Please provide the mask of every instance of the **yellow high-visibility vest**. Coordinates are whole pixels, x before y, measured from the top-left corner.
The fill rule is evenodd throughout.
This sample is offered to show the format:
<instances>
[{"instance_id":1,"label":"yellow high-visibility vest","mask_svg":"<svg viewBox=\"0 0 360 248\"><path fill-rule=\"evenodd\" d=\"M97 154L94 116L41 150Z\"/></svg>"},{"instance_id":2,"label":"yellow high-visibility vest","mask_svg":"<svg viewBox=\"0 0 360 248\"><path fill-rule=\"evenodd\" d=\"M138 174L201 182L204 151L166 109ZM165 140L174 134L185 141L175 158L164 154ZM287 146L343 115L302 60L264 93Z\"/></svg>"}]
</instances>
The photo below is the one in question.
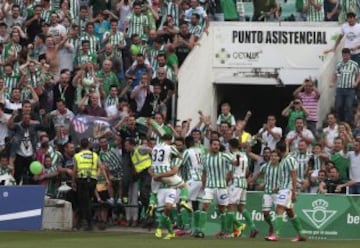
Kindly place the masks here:
<instances>
[{"instance_id":1,"label":"yellow high-visibility vest","mask_svg":"<svg viewBox=\"0 0 360 248\"><path fill-rule=\"evenodd\" d=\"M140 154L139 149L142 147L140 146L138 147L136 147L132 155L131 154L131 159L137 173L149 168L151 166L152 162L150 155L148 153L144 154Z\"/></svg>"},{"instance_id":2,"label":"yellow high-visibility vest","mask_svg":"<svg viewBox=\"0 0 360 248\"><path fill-rule=\"evenodd\" d=\"M97 178L97 174L98 156L97 154L89 150L85 150L75 154L74 158L76 162L77 168L77 174L78 178L90 178L88 177L95 179Z\"/></svg>"}]
</instances>

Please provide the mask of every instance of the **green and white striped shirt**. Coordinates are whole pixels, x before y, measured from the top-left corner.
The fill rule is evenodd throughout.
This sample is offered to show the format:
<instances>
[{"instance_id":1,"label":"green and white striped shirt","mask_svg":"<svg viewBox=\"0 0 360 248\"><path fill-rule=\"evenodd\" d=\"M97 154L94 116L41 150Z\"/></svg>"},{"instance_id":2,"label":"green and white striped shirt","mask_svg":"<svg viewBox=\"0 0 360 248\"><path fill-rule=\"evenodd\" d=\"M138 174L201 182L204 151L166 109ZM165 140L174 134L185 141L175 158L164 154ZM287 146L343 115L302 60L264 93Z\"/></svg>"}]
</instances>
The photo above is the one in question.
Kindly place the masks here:
<instances>
[{"instance_id":1,"label":"green and white striped shirt","mask_svg":"<svg viewBox=\"0 0 360 248\"><path fill-rule=\"evenodd\" d=\"M50 3L52 9L57 10L60 8L60 4L61 0L51 0Z\"/></svg>"},{"instance_id":2,"label":"green and white striped shirt","mask_svg":"<svg viewBox=\"0 0 360 248\"><path fill-rule=\"evenodd\" d=\"M215 154L213 153L209 153L205 155L202 159L203 166L203 170L206 174L206 188L226 188L227 184L226 179L227 179L227 175L232 169L232 165L231 163L233 159L233 155L222 152L219 152Z\"/></svg>"},{"instance_id":3,"label":"green and white striped shirt","mask_svg":"<svg viewBox=\"0 0 360 248\"><path fill-rule=\"evenodd\" d=\"M74 15L74 17L79 15L80 11L80 4L79 0L71 0L69 1L70 5L70 11L72 15L73 17Z\"/></svg>"},{"instance_id":4,"label":"green and white striped shirt","mask_svg":"<svg viewBox=\"0 0 360 248\"><path fill-rule=\"evenodd\" d=\"M309 4L310 0L305 0L305 2L304 4L309 6L308 12L307 15L307 21L310 22L321 22L325 20L325 18L323 4L324 1L322 0L313 0L316 5L320 5L323 6L319 9L321 10L316 10L314 6Z\"/></svg>"},{"instance_id":5,"label":"green and white striped shirt","mask_svg":"<svg viewBox=\"0 0 360 248\"><path fill-rule=\"evenodd\" d=\"M270 162L267 163L261 166L260 171L260 173L264 175L264 180L265 184L264 191L265 194L272 194L277 191L278 186L279 174L279 166L278 164L274 165Z\"/></svg>"},{"instance_id":6,"label":"green and white striped shirt","mask_svg":"<svg viewBox=\"0 0 360 248\"><path fill-rule=\"evenodd\" d=\"M180 164L176 164L176 163L177 162L172 160L178 158L181 156L179 152L176 148L177 147L161 142L155 146L152 150L152 155L151 153L152 161L152 167L155 174L159 174L164 173L169 171L175 166L180 166Z\"/></svg>"},{"instance_id":7,"label":"green and white striped shirt","mask_svg":"<svg viewBox=\"0 0 360 248\"><path fill-rule=\"evenodd\" d=\"M87 54L84 54L80 51L79 51L75 59L75 64L79 66L80 66L86 63L92 62L94 65L97 61L97 57L96 54L89 51Z\"/></svg>"},{"instance_id":8,"label":"green and white striped shirt","mask_svg":"<svg viewBox=\"0 0 360 248\"><path fill-rule=\"evenodd\" d=\"M106 151L100 150L99 155L100 161L104 163L109 170L110 172L110 174L120 176L122 175L122 163L121 159L118 155L116 151L112 148L108 147L108 150Z\"/></svg>"},{"instance_id":9,"label":"green and white striped shirt","mask_svg":"<svg viewBox=\"0 0 360 248\"><path fill-rule=\"evenodd\" d=\"M20 75L18 73L12 72L12 74L11 75L3 74L4 84L6 88L6 92L4 93L11 94L12 89L17 87L18 84L20 80Z\"/></svg>"},{"instance_id":10,"label":"green and white striped shirt","mask_svg":"<svg viewBox=\"0 0 360 248\"><path fill-rule=\"evenodd\" d=\"M105 32L103 36L103 40L105 40L108 35L111 35L108 41L108 43L112 44L113 45L113 49L116 51L116 55L120 57L120 59L122 58L122 54L121 50L118 46L118 45L122 45L126 46L126 42L123 33L119 31L114 34L113 34L109 31L107 32Z\"/></svg>"},{"instance_id":11,"label":"green and white striped shirt","mask_svg":"<svg viewBox=\"0 0 360 248\"><path fill-rule=\"evenodd\" d=\"M89 21L89 19L87 18L81 19L80 17L76 16L75 17L72 21L72 23L77 25L79 26L80 34L81 36L86 34L85 29L86 25Z\"/></svg>"},{"instance_id":12,"label":"green and white striped shirt","mask_svg":"<svg viewBox=\"0 0 360 248\"><path fill-rule=\"evenodd\" d=\"M203 31L201 26L200 25L196 25L194 26L191 24L189 24L188 31L189 29L189 33L193 35L194 37L199 38L200 38L202 34L202 30Z\"/></svg>"},{"instance_id":13,"label":"green and white striped shirt","mask_svg":"<svg viewBox=\"0 0 360 248\"><path fill-rule=\"evenodd\" d=\"M163 15L165 18L163 18L162 24L165 22L167 14L168 15L171 15L173 18L174 24L175 26L179 26L180 15L179 12L179 8L178 4L171 1L170 0L167 4L165 11L166 11L164 15Z\"/></svg>"},{"instance_id":14,"label":"green and white striped shirt","mask_svg":"<svg viewBox=\"0 0 360 248\"><path fill-rule=\"evenodd\" d=\"M359 67L357 63L354 61L350 60L346 62L343 61L339 62L336 66L337 84L337 88L352 88L356 81L356 79L359 73Z\"/></svg>"},{"instance_id":15,"label":"green and white striped shirt","mask_svg":"<svg viewBox=\"0 0 360 248\"><path fill-rule=\"evenodd\" d=\"M278 186L279 190L286 189L292 189L292 178L291 174L294 170L296 172L298 168L298 164L296 160L289 154L286 155L286 156L281 159L279 166L279 177Z\"/></svg>"},{"instance_id":16,"label":"green and white striped shirt","mask_svg":"<svg viewBox=\"0 0 360 248\"><path fill-rule=\"evenodd\" d=\"M165 54L166 52L165 44L160 47L160 49L156 49L155 47L150 47L149 50L149 61L151 66L154 72L155 71L156 71L158 67L158 65L157 56L162 53Z\"/></svg>"},{"instance_id":17,"label":"green and white striped shirt","mask_svg":"<svg viewBox=\"0 0 360 248\"><path fill-rule=\"evenodd\" d=\"M294 157L298 164L297 175L297 179L298 183L302 183L300 182L305 179L306 176L305 173L308 166L308 162L310 158L312 155L313 154L309 152L303 153L297 151L291 154Z\"/></svg>"},{"instance_id":18,"label":"green and white striped shirt","mask_svg":"<svg viewBox=\"0 0 360 248\"><path fill-rule=\"evenodd\" d=\"M179 167L178 175L186 182L187 181L192 178L191 177L191 176L188 165L183 163L183 158L176 157L172 162L174 165L172 166L176 166Z\"/></svg>"},{"instance_id":19,"label":"green and white striped shirt","mask_svg":"<svg viewBox=\"0 0 360 248\"><path fill-rule=\"evenodd\" d=\"M90 44L90 49L89 47L90 52L94 53L95 55L100 46L100 42L99 38L94 35L90 35L87 33L86 33L80 37L80 43L85 40L88 40Z\"/></svg>"},{"instance_id":20,"label":"green and white striped shirt","mask_svg":"<svg viewBox=\"0 0 360 248\"><path fill-rule=\"evenodd\" d=\"M54 10L50 8L51 9L47 9L49 10L43 8L41 14L41 19L43 19L46 23L50 23L51 15L51 14L55 12Z\"/></svg>"},{"instance_id":21,"label":"green and white striped shirt","mask_svg":"<svg viewBox=\"0 0 360 248\"><path fill-rule=\"evenodd\" d=\"M189 169L191 179L195 181L201 181L202 175L203 167L201 159L203 155L201 149L196 147L193 147L186 149L183 154L183 166Z\"/></svg>"},{"instance_id":22,"label":"green and white striped shirt","mask_svg":"<svg viewBox=\"0 0 360 248\"><path fill-rule=\"evenodd\" d=\"M80 37L70 37L68 40L69 43L73 45L74 49L74 50L76 53L79 49L81 45L79 38Z\"/></svg>"},{"instance_id":23,"label":"green and white striped shirt","mask_svg":"<svg viewBox=\"0 0 360 248\"><path fill-rule=\"evenodd\" d=\"M232 185L238 188L245 189L247 189L247 183L246 176L248 169L249 165L249 161L247 156L246 153L239 151L236 152L231 154L235 160L236 156L239 156L239 163L238 167L237 165L232 166L232 171L233 181Z\"/></svg>"},{"instance_id":24,"label":"green and white striped shirt","mask_svg":"<svg viewBox=\"0 0 360 248\"><path fill-rule=\"evenodd\" d=\"M138 34L140 36L144 34L145 34L145 30L148 28L149 24L148 17L142 14L138 15L132 14L127 17L128 28L127 33L129 38L130 37L134 34Z\"/></svg>"}]
</instances>

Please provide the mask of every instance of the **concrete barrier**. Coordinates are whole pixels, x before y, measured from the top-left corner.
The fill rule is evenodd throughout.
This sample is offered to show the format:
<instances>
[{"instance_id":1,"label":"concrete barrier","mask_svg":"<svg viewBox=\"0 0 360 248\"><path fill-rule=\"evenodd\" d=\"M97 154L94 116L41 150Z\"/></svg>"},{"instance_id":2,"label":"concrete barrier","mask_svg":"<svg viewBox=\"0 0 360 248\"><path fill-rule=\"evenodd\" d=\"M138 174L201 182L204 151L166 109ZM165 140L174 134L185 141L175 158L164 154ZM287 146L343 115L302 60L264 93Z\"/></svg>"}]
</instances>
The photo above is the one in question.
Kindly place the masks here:
<instances>
[{"instance_id":1,"label":"concrete barrier","mask_svg":"<svg viewBox=\"0 0 360 248\"><path fill-rule=\"evenodd\" d=\"M72 230L73 220L73 216L72 207L71 203L63 200L55 199L45 199L45 204L43 212L42 229L45 230L55 230L70 231Z\"/></svg>"}]
</instances>

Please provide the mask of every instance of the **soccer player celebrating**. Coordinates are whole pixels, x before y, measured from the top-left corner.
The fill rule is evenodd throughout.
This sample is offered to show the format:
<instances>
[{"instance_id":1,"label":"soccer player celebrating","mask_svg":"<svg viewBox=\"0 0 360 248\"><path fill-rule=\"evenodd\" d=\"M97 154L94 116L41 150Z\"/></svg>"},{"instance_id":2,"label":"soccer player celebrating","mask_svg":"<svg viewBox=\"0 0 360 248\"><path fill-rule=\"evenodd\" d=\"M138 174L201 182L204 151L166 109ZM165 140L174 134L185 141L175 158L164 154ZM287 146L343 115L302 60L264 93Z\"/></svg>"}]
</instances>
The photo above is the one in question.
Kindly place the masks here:
<instances>
[{"instance_id":1,"label":"soccer player celebrating","mask_svg":"<svg viewBox=\"0 0 360 248\"><path fill-rule=\"evenodd\" d=\"M212 200L215 198L217 202L221 221L221 231L216 235L219 237L227 237L226 230L226 210L229 199L227 187L227 183L231 177L231 170L232 164L236 162L231 155L220 151L220 142L217 138L210 141L210 152L205 155L202 159L203 168L202 177L202 187L204 188L203 207L202 211L196 211L194 214L194 223L195 229L194 236L201 238L205 236L203 232L207 217L207 211Z\"/></svg>"},{"instance_id":2,"label":"soccer player celebrating","mask_svg":"<svg viewBox=\"0 0 360 248\"><path fill-rule=\"evenodd\" d=\"M159 218L158 226L154 235L158 238L162 238L162 228L166 228L169 233L163 239L171 239L175 238L175 235L170 218L171 212L176 201L176 189L164 183L161 183L162 178L170 177L176 175L179 169L179 165L172 163L167 164L169 165L163 165L154 163L149 170L150 175L152 176L154 181L160 182L160 186L157 192L157 198L158 210L162 212Z\"/></svg>"},{"instance_id":3,"label":"soccer player celebrating","mask_svg":"<svg viewBox=\"0 0 360 248\"><path fill-rule=\"evenodd\" d=\"M162 141L154 147L153 146L151 157L152 155L152 167L156 168L158 169L154 171L156 177L158 173L164 173L170 170L170 166L176 158L181 158L180 154L176 147L171 145L172 136L170 134L166 134L162 136ZM166 176L162 176L157 180L153 179L151 186L152 190L152 193L150 197L149 208L148 212L152 217L155 206L157 200L156 195L158 190L162 184L175 188L180 188L181 190L180 196L181 200L179 205L192 213L192 208L187 204L188 192L187 184L183 181L181 177L177 175L177 170L176 173ZM177 167L181 166L179 164Z\"/></svg>"},{"instance_id":4,"label":"soccer player celebrating","mask_svg":"<svg viewBox=\"0 0 360 248\"><path fill-rule=\"evenodd\" d=\"M203 193L202 184L202 179L201 181L203 167L201 162L202 152L201 148L195 146L195 139L191 136L185 137L185 144L187 148L184 152L183 155L182 167L188 170L190 174L190 178L187 182L189 189L189 199L191 202L193 211L199 211L199 201L202 197ZM181 212L182 219L184 226L184 230L178 230L176 233L177 236L181 236L187 233L189 225L188 217L188 213L184 211L186 209L182 209Z\"/></svg>"},{"instance_id":5,"label":"soccer player celebrating","mask_svg":"<svg viewBox=\"0 0 360 248\"><path fill-rule=\"evenodd\" d=\"M246 177L249 172L248 169L248 164L249 162L246 153L239 151L240 144L238 139L229 139L230 150L232 154L236 157L237 163L233 166L232 175L232 183L229 187L229 203L226 222L227 220L228 233L233 232L233 237L239 237L245 227L245 226L235 219L234 207L243 215L247 223L251 227L250 236L251 238L255 238L258 232L249 212L245 207L246 203L247 185L247 181Z\"/></svg>"},{"instance_id":6,"label":"soccer player celebrating","mask_svg":"<svg viewBox=\"0 0 360 248\"><path fill-rule=\"evenodd\" d=\"M257 174L253 177L249 179L249 183L251 182L255 182L258 177L262 175L264 176L264 183L265 181L264 189L263 202L262 206L264 218L266 222L269 226L269 232L268 236L273 236L274 232L273 224L271 220L270 211L275 203L278 184L278 179L279 175L278 174L279 162L280 158L276 151L272 151L271 154L270 161L262 166Z\"/></svg>"},{"instance_id":7,"label":"soccer player celebrating","mask_svg":"<svg viewBox=\"0 0 360 248\"><path fill-rule=\"evenodd\" d=\"M298 234L298 236L291 241L295 242L302 241L306 241L306 239L303 235L302 227L300 221L296 216L293 204L296 200L297 170L298 165L296 161L288 152L287 145L284 141L279 141L276 146L276 150L281 159L279 166L279 170L278 187L279 189L276 200L276 217L274 225L275 234L264 238L269 241L278 241L279 239L280 230L283 220L283 215L285 211Z\"/></svg>"}]
</instances>

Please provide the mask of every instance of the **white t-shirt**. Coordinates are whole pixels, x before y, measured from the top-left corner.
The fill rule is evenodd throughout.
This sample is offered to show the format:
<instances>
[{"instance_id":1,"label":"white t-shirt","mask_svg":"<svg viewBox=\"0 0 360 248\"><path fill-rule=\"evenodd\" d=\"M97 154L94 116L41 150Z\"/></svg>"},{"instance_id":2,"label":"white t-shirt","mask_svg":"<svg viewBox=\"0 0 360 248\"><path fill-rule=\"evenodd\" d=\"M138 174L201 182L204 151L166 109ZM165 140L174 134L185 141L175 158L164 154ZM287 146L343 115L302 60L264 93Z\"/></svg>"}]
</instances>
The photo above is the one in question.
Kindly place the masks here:
<instances>
[{"instance_id":1,"label":"white t-shirt","mask_svg":"<svg viewBox=\"0 0 360 248\"><path fill-rule=\"evenodd\" d=\"M350 151L349 153L348 151L348 157L350 161L349 175L350 179L354 180L356 182L360 182L360 154L358 154L356 155L354 151Z\"/></svg>"},{"instance_id":2,"label":"white t-shirt","mask_svg":"<svg viewBox=\"0 0 360 248\"><path fill-rule=\"evenodd\" d=\"M293 130L294 131L291 131L287 134L286 139L291 139L297 136L292 142L290 145L290 152L293 152L297 150L299 141L303 139L297 134L297 132ZM303 129L302 134L303 137L314 139L314 137L311 131L307 129ZM312 146L310 145L308 145L308 151L312 151Z\"/></svg>"},{"instance_id":3,"label":"white t-shirt","mask_svg":"<svg viewBox=\"0 0 360 248\"><path fill-rule=\"evenodd\" d=\"M54 36L54 37L63 36L67 33L66 29L63 25L59 24L55 25L57 26L53 26L49 27L48 34Z\"/></svg>"},{"instance_id":4,"label":"white t-shirt","mask_svg":"<svg viewBox=\"0 0 360 248\"><path fill-rule=\"evenodd\" d=\"M334 128L327 127L323 129L323 133L325 134L327 140L330 145L333 145L334 143L335 137L336 139L339 135L338 129L338 125L336 124ZM324 149L325 152L330 153L331 151L331 149L325 146Z\"/></svg>"},{"instance_id":5,"label":"white t-shirt","mask_svg":"<svg viewBox=\"0 0 360 248\"><path fill-rule=\"evenodd\" d=\"M189 8L189 9L185 11L185 21L190 22L192 14L198 14L200 17L200 22L198 22L202 25L204 20L207 16L207 14L203 7L201 6L199 6L194 9L193 8Z\"/></svg>"},{"instance_id":6,"label":"white t-shirt","mask_svg":"<svg viewBox=\"0 0 360 248\"><path fill-rule=\"evenodd\" d=\"M267 131L265 131L261 136L262 140L267 144L262 144L261 151L261 155L262 153L264 148L267 146L272 150L275 150L276 144L280 139L276 139ZM281 139L282 133L282 128L278 127L274 127L271 129L272 133L274 133L279 134ZM259 131L260 134L263 130L263 128L262 127Z\"/></svg>"},{"instance_id":7,"label":"white t-shirt","mask_svg":"<svg viewBox=\"0 0 360 248\"><path fill-rule=\"evenodd\" d=\"M4 140L8 135L8 130L7 123L10 118L10 115L3 113L1 117L0 115L0 146L3 146L5 144L5 140Z\"/></svg>"},{"instance_id":8,"label":"white t-shirt","mask_svg":"<svg viewBox=\"0 0 360 248\"><path fill-rule=\"evenodd\" d=\"M350 49L360 45L360 24L358 23L354 24L356 25L351 26L347 23L344 23L342 26L341 31L344 36L345 36L345 40L344 47ZM360 53L360 49L358 49L354 51L351 51L352 54L356 54Z\"/></svg>"}]
</instances>

